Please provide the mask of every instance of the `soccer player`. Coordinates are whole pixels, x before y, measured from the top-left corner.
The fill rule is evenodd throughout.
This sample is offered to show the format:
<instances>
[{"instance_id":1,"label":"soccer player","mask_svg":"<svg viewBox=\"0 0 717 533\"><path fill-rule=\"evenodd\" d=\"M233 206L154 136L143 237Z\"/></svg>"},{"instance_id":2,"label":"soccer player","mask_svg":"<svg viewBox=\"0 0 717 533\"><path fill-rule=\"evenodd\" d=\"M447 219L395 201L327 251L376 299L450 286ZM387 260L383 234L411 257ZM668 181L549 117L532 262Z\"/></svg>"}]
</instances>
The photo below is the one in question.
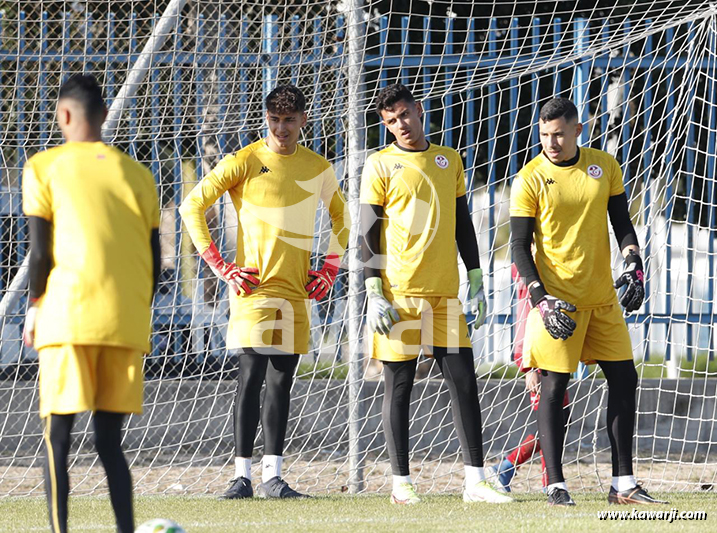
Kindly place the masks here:
<instances>
[{"instance_id":1,"label":"soccer player","mask_svg":"<svg viewBox=\"0 0 717 533\"><path fill-rule=\"evenodd\" d=\"M393 476L392 503L414 504L419 502L409 472L409 404L420 347L436 360L450 391L453 417L465 462L465 502L512 502L510 497L499 493L486 482L483 467L482 432L472 346L458 296L459 283L457 248L466 266L469 280L469 305L479 327L485 320L486 305L476 237L467 203L462 159L454 149L429 143L424 134L421 105L404 85L393 84L379 92L376 108L382 122L395 137L394 143L369 157L364 168L361 191L362 252L368 299L367 322L374 334L372 356L383 362L385 386L382 416Z\"/></svg>"},{"instance_id":2,"label":"soccer player","mask_svg":"<svg viewBox=\"0 0 717 533\"><path fill-rule=\"evenodd\" d=\"M105 470L118 531L125 533L134 532L131 476L120 444L124 414L142 412L143 387L142 354L150 350L151 300L159 275L159 205L154 179L147 168L101 140L101 127L107 113L100 87L91 75L74 75L61 86L56 116L66 143L32 156L25 165L23 175L23 208L30 225L29 293L31 305L27 313L24 334L25 343L39 351L40 415L44 421L44 439L46 447L45 483L52 532L67 532L69 482L67 464L71 430L76 412L93 411L95 446Z\"/></svg>"},{"instance_id":3,"label":"soccer player","mask_svg":"<svg viewBox=\"0 0 717 533\"><path fill-rule=\"evenodd\" d=\"M529 433L516 448L506 455L497 467L486 467L486 474L500 490L511 493L511 483L515 474L521 465L530 460L536 453L540 454L543 489L547 489L547 476L545 468L545 463L537 433ZM517 285L518 308L514 349L514 360L519 369L525 373L525 381L526 389L529 394L531 410L537 411L540 399L540 381L539 372L535 369L525 369L522 364L525 325L530 308L530 304L527 287L518 275L516 265L512 264L512 275ZM566 389L563 401L563 411L566 431L569 417L569 397Z\"/></svg>"},{"instance_id":4,"label":"soccer player","mask_svg":"<svg viewBox=\"0 0 717 533\"><path fill-rule=\"evenodd\" d=\"M632 441L635 421L637 374L633 363L631 342L620 305L629 313L639 309L644 299L643 268L637 237L629 216L628 205L619 164L609 154L595 149L578 147L577 141L582 129L575 104L564 98L553 98L540 111L539 128L543 152L522 168L512 185L510 210L512 255L520 275L527 283L532 307L525 331L524 367L540 369L541 398L538 410L538 430L548 478L548 502L552 505L574 505L563 476L561 461L564 439L563 399L570 376L581 360L587 364L599 363L608 385L607 431L611 443L613 476L608 501L621 504L659 503L637 484L632 470ZM613 287L622 288L619 301L613 288L607 220L609 216L626 267ZM536 245L535 259L531 254L530 247L533 240Z\"/></svg>"},{"instance_id":5,"label":"soccer player","mask_svg":"<svg viewBox=\"0 0 717 533\"><path fill-rule=\"evenodd\" d=\"M308 352L310 332L309 299L320 300L328 294L335 280L348 241L350 222L345 202L330 163L321 156L298 144L301 129L307 122L305 96L295 86L279 86L265 98L268 136L226 157L185 197L180 212L196 249L212 269L230 287L230 318L227 336L227 349L237 352L238 378L234 408L235 474L224 496L227 500L253 497L251 461L258 424L261 416L264 436L264 454L262 462L262 483L257 486L257 495L266 498L294 498L303 496L288 485L281 477L284 443L288 420L292 380L300 355ZM225 262L210 236L204 212L227 191L238 214L237 249L235 261ZM319 271L309 270L314 227L319 198L330 213L332 233L326 256ZM266 385L263 409L260 413L260 393L264 381Z\"/></svg>"}]
</instances>

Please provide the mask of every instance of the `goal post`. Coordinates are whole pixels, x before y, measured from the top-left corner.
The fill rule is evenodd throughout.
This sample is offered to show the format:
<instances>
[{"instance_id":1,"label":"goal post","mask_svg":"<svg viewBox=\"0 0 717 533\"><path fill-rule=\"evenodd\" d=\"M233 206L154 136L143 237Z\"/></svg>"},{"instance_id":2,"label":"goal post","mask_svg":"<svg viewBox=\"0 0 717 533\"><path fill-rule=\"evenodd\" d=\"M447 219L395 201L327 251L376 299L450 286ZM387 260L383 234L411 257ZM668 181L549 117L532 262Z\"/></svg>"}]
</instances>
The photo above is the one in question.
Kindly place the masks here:
<instances>
[{"instance_id":1,"label":"goal post","mask_svg":"<svg viewBox=\"0 0 717 533\"><path fill-rule=\"evenodd\" d=\"M565 2L447 2L351 0L262 4L224 0L67 2L23 3L7 9L0 19L0 102L0 285L3 293L0 380L0 497L38 494L42 486L41 428L37 414L36 353L21 346L22 315L13 310L26 299L22 262L27 255L27 231L20 207L21 167L27 157L60 141L48 100L68 72L81 71L97 74L112 105L105 138L153 169L161 204L162 275L154 304L152 350L146 357L145 415L129 417L124 442L138 493L217 494L233 474L232 408L236 367L224 348L229 306L227 292L197 259L176 211L184 196L218 159L264 136L263 96L277 83L294 83L306 93L309 119L300 142L330 160L349 203L353 224L349 250L330 297L311 308L311 353L302 355L294 384L286 446L286 478L300 490L311 492L378 492L390 488L390 471L381 424L382 368L368 358L363 281L359 252L358 207L361 169L367 155L392 141L373 110L379 89L392 82L403 81L423 104L430 142L455 147L464 161L468 197L486 278L489 319L472 337L483 421L486 464L494 464L535 429L535 419L513 360L518 322L516 286L511 276L508 209L511 183L521 166L540 153L537 110L552 95L568 96L578 104L585 127L580 144L609 151L621 164L633 219L645 256L647 297L643 308L627 318L639 377L635 456L637 476L656 490L699 490L717 479L715 447L715 299L717 208L717 13L712 2L614 2L607 7ZM411 404L411 473L422 492L457 491L463 481L462 464L446 390L430 360L421 356ZM588 367L570 386L572 412L564 456L568 481L575 489L600 490L609 478L609 444L605 430L607 390L598 368ZM89 440L87 418L78 416L71 459L73 490L80 495L103 492L102 475ZM227 256L235 250L237 220L226 197L207 213L212 238ZM540 462L526 464L515 479L517 492L541 487ZM318 214L312 264L317 264L330 233L328 216ZM617 245L612 239L612 265L616 275L621 268ZM262 456L263 434L260 428L254 458ZM468 284L462 271L462 296Z\"/></svg>"},{"instance_id":2,"label":"goal post","mask_svg":"<svg viewBox=\"0 0 717 533\"><path fill-rule=\"evenodd\" d=\"M366 415L361 399L365 352L362 340L362 317L364 312L365 292L363 285L362 262L360 255L360 210L359 206L360 186L360 174L363 167L366 143L365 126L365 119L361 110L363 97L364 83L362 68L366 35L363 0L353 0L347 4L347 20L348 56L347 79L354 81L348 85L347 117L348 161L347 179L349 184L347 197L352 221L352 232L348 249L349 261L348 319L349 367L348 378L349 388L349 478L348 486L351 493L357 493L364 490L364 483L362 423Z\"/></svg>"},{"instance_id":3,"label":"goal post","mask_svg":"<svg viewBox=\"0 0 717 533\"><path fill-rule=\"evenodd\" d=\"M109 107L107 117L102 128L102 137L107 142L111 142L118 127L121 115L139 89L151 65L152 57L159 52L167 39L178 27L178 15L188 0L171 0L164 13L149 37L140 55L129 72L125 81ZM2 300L0 300L0 316L4 319L12 310L22 295L27 283L29 274L29 250L10 285L3 293Z\"/></svg>"}]
</instances>

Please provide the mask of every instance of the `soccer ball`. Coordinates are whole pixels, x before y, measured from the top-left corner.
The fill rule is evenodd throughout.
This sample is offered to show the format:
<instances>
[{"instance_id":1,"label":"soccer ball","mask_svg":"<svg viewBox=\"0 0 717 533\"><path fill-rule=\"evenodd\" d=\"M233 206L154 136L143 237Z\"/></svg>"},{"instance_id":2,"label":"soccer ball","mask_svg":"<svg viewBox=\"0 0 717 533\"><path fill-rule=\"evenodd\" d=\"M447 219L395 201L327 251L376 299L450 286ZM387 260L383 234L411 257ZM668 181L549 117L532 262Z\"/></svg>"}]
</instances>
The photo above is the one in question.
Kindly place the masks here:
<instances>
[{"instance_id":1,"label":"soccer ball","mask_svg":"<svg viewBox=\"0 0 717 533\"><path fill-rule=\"evenodd\" d=\"M136 529L135 533L186 533L182 527L173 521L166 519L152 519L152 520L145 522Z\"/></svg>"}]
</instances>

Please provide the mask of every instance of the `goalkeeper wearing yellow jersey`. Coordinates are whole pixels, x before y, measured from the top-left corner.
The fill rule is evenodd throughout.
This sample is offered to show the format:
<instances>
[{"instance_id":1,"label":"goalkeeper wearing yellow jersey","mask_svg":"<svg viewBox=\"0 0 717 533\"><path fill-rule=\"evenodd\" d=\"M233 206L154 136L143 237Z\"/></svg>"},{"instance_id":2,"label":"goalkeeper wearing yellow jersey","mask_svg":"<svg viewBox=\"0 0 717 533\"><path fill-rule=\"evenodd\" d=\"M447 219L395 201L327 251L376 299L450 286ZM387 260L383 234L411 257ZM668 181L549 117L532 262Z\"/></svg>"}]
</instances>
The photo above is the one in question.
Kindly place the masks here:
<instances>
[{"instance_id":1,"label":"goalkeeper wearing yellow jersey","mask_svg":"<svg viewBox=\"0 0 717 533\"><path fill-rule=\"evenodd\" d=\"M142 354L149 350L152 293L159 277L159 205L154 179L148 169L117 149L101 142L101 127L107 112L100 87L92 76L74 75L61 86L56 117L66 143L36 154L26 162L23 174L23 210L29 221L30 235L29 291L32 304L27 313L24 334L25 343L39 351L40 416L44 419L46 452L45 482L52 532L67 532L69 483L67 467L71 430L76 412L93 411L95 447L106 472L110 495L119 533L134 532L131 476L120 444L124 414L142 412L143 387Z\"/></svg>"},{"instance_id":2,"label":"goalkeeper wearing yellow jersey","mask_svg":"<svg viewBox=\"0 0 717 533\"><path fill-rule=\"evenodd\" d=\"M635 420L637 375L633 361L631 341L619 304L629 313L639 309L644 298L643 269L637 237L629 216L628 205L619 165L613 157L600 150L578 147L577 142L582 130L575 104L564 98L553 98L541 108L539 122L542 153L522 168L512 185L510 209L513 259L528 287L532 308L528 316L523 351L523 367L540 369L541 398L538 410L538 428L548 479L548 502L552 505L575 505L566 487L561 464L564 436L563 400L570 376L581 360L587 364L598 363L605 374L609 390L607 416L607 431L611 443L613 478L608 499L610 503L624 504L659 503L637 484L632 469L632 442ZM609 216L626 267L614 286L622 289L619 302L613 287L607 220ZM535 259L530 250L533 239L536 245Z\"/></svg>"},{"instance_id":3,"label":"goalkeeper wearing yellow jersey","mask_svg":"<svg viewBox=\"0 0 717 533\"><path fill-rule=\"evenodd\" d=\"M295 86L279 86L265 98L268 136L224 158L187 196L180 207L180 212L196 249L212 269L230 287L230 316L226 346L238 355L238 379L234 409L235 475L224 495L228 500L253 497L251 459L260 415L264 434L264 454L262 462L262 483L257 486L257 495L266 498L293 498L302 496L281 478L282 457L289 410L292 379L301 353L308 353L310 336L309 299L320 300L328 294L334 282L348 241L350 222L346 205L330 163L321 156L298 144L301 129L307 122L305 96ZM234 261L225 261L210 237L204 213L226 191L229 195L238 215L237 251ZM319 198L330 213L332 233L322 268L318 271L310 270L310 257ZM264 381L267 385L261 413L260 393Z\"/></svg>"},{"instance_id":4,"label":"goalkeeper wearing yellow jersey","mask_svg":"<svg viewBox=\"0 0 717 533\"><path fill-rule=\"evenodd\" d=\"M383 362L385 386L382 417L393 476L392 503L412 505L421 501L414 489L409 470L409 406L419 350L435 358L449 388L454 422L461 446L465 465L464 501L502 503L513 501L510 497L496 492L485 480L483 469L482 428L472 347L465 318L458 299L459 281L457 255L459 251L467 269L469 281L468 307L476 317L476 328L484 322L486 307L477 241L466 198L464 170L460 155L454 149L429 143L424 134L421 105L404 85L396 84L384 88L378 95L377 110L382 122L395 137L394 143L368 158L363 173L361 191L361 212L362 250L368 300L367 322L373 334L373 357Z\"/></svg>"}]
</instances>

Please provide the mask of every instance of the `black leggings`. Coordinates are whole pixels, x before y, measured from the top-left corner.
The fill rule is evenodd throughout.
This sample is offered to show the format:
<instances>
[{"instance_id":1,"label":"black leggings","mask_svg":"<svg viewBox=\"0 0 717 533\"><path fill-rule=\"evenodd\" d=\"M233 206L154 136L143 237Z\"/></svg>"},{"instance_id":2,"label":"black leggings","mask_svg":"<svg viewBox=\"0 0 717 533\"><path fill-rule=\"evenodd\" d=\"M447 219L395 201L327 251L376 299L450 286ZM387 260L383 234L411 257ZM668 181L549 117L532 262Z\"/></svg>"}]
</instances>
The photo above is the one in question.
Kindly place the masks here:
<instances>
[{"instance_id":1,"label":"black leggings","mask_svg":"<svg viewBox=\"0 0 717 533\"><path fill-rule=\"evenodd\" d=\"M613 476L632 475L632 443L635 419L637 375L634 364L630 359L626 361L597 361L605 375L608 385L607 431L611 446ZM549 484L563 482L562 457L564 442L564 428L563 399L571 374L541 370L541 391L538 412L538 422L541 448L543 452Z\"/></svg>"},{"instance_id":2,"label":"black leggings","mask_svg":"<svg viewBox=\"0 0 717 533\"><path fill-rule=\"evenodd\" d=\"M458 353L448 354L446 348L434 347L434 356L444 377L451 399L452 414L462 451L463 459L467 466L483 467L482 426L472 349L462 347ZM409 465L409 416L410 396L415 375L417 359L401 362L384 362L385 389L382 412L384 431L393 475L407 476L410 472Z\"/></svg>"},{"instance_id":3,"label":"black leggings","mask_svg":"<svg viewBox=\"0 0 717 533\"><path fill-rule=\"evenodd\" d=\"M264 438L264 455L283 455L284 442L287 428L290 402L290 391L294 374L300 355L276 352L271 354L259 353L251 349L243 349L238 355L238 374L236 394L234 406L234 429L235 451L237 457L251 457L259 421L261 415ZM260 394L263 382L266 381L266 391L263 404L263 410L260 409Z\"/></svg>"},{"instance_id":4,"label":"black leggings","mask_svg":"<svg viewBox=\"0 0 717 533\"><path fill-rule=\"evenodd\" d=\"M133 533L134 526L131 476L121 446L121 432L124 414L97 411L93 417L95 446L106 473L112 506L116 517L117 529L120 533ZM67 533L69 482L67 463L70 446L70 434L74 420L74 414L62 415L51 414L45 420L46 461L45 466L45 486L52 533Z\"/></svg>"}]
</instances>

